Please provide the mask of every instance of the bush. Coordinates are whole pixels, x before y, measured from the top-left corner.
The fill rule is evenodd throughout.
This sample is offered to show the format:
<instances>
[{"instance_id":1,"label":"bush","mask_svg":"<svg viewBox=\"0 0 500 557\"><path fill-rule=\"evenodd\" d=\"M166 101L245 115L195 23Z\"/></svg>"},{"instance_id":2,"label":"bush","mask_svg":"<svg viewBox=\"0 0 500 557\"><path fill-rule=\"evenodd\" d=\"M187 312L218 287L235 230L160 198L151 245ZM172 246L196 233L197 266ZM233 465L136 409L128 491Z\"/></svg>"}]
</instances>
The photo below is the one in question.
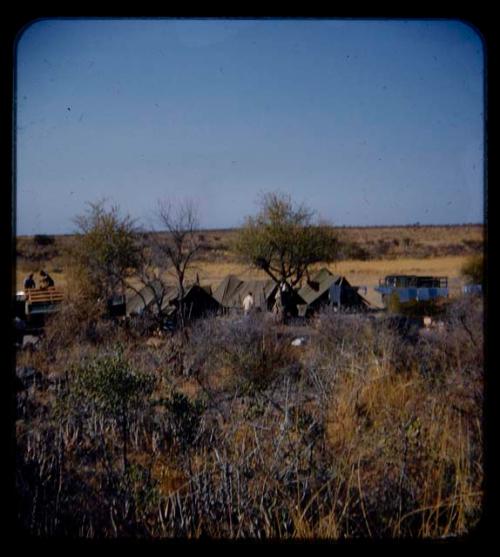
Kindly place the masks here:
<instances>
[{"instance_id":1,"label":"bush","mask_svg":"<svg viewBox=\"0 0 500 557\"><path fill-rule=\"evenodd\" d=\"M33 240L36 246L46 246L53 245L55 244L55 240L54 236L41 234L38 234L34 236Z\"/></svg>"},{"instance_id":2,"label":"bush","mask_svg":"<svg viewBox=\"0 0 500 557\"><path fill-rule=\"evenodd\" d=\"M127 470L127 447L130 424L133 418L134 412L145 405L153 390L155 381L152 375L141 372L137 372L131 368L124 356L122 347L117 345L115 349L84 362L73 370L71 382L71 399L74 405L82 405L92 413L118 423L121 430L123 449L123 468Z\"/></svg>"},{"instance_id":3,"label":"bush","mask_svg":"<svg viewBox=\"0 0 500 557\"><path fill-rule=\"evenodd\" d=\"M306 345L291 348L290 338L263 316L204 318L185 331L185 337L171 335L153 349L139 338L123 347L110 345L104 350L89 343L54 352L57 367L69 352L67 383L55 392L44 386L47 381L31 381L35 371L18 369L31 383L18 393L19 407L16 481L20 497L19 515L28 532L37 535L61 534L88 537L142 537L293 538L414 537L439 538L471 533L480 517L483 486L482 409L483 397L483 308L481 298L466 296L449 301L442 316L443 326L409 338L405 316L344 315L325 308L311 325ZM178 359L183 373L173 374L172 354ZM120 466L125 453L127 466ZM27 361L22 366L38 367ZM291 374L299 366L300 374Z\"/></svg>"},{"instance_id":4,"label":"bush","mask_svg":"<svg viewBox=\"0 0 500 557\"><path fill-rule=\"evenodd\" d=\"M370 252L356 242L350 242L344 241L339 244L338 260L344 260L348 259L365 261L371 258Z\"/></svg>"},{"instance_id":5,"label":"bush","mask_svg":"<svg viewBox=\"0 0 500 557\"><path fill-rule=\"evenodd\" d=\"M464 264L461 269L461 273L463 277L464 277L468 284L483 284L484 278L484 259L482 254L477 254L468 258Z\"/></svg>"},{"instance_id":6,"label":"bush","mask_svg":"<svg viewBox=\"0 0 500 557\"><path fill-rule=\"evenodd\" d=\"M203 404L199 401L191 402L187 396L178 392L173 392L166 403L166 407L169 411L168 418L170 432L177 444L183 449L190 447L195 441L200 425L201 416L204 410Z\"/></svg>"},{"instance_id":7,"label":"bush","mask_svg":"<svg viewBox=\"0 0 500 557\"><path fill-rule=\"evenodd\" d=\"M192 352L188 366L203 373L214 373L215 370L225 367L230 371L230 385L235 388L244 390L264 389L296 360L285 337L279 339L271 323L265 315L254 314L244 318L213 318L200 321L192 331L191 344Z\"/></svg>"},{"instance_id":8,"label":"bush","mask_svg":"<svg viewBox=\"0 0 500 557\"><path fill-rule=\"evenodd\" d=\"M432 316L436 317L444 314L446 310L447 300L443 298L439 298L431 300L411 300L407 302L401 302L397 293L394 292L389 298L387 308L389 313L402 315L411 318L419 318L425 316Z\"/></svg>"},{"instance_id":9,"label":"bush","mask_svg":"<svg viewBox=\"0 0 500 557\"><path fill-rule=\"evenodd\" d=\"M48 316L45 324L43 336L43 343L47 352L55 356L56 350L63 350L81 343L89 343L93 345L101 345L110 341L116 341L118 337L122 336L122 330L114 321L102 318L105 311L105 304L93 303L87 299L79 297L76 297L63 301L58 312Z\"/></svg>"}]
</instances>

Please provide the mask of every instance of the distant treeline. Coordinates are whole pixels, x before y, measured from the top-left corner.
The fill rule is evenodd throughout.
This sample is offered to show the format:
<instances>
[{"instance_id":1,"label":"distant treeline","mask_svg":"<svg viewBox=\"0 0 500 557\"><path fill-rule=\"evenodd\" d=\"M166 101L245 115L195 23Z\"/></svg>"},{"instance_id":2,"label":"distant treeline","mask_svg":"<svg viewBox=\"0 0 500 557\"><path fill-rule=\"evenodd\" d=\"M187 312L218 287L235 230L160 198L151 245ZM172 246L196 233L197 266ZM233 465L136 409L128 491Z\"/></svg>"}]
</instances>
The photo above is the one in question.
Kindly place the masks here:
<instances>
[{"instance_id":1,"label":"distant treeline","mask_svg":"<svg viewBox=\"0 0 500 557\"><path fill-rule=\"evenodd\" d=\"M367 225L333 225L333 228L342 229L382 229L387 228L391 229L402 228L413 228L417 227L422 228L454 228L458 227L462 228L467 227L483 227L485 223L467 223L445 224L423 224L416 222L417 223L403 225L399 224ZM62 233L60 234L46 234L24 235L16 235L17 238L47 237L51 238L58 237L71 237L79 235L75 233ZM200 233L229 233L237 231L239 227L229 227L227 228L204 228L197 231ZM166 231L159 230L160 234L161 233Z\"/></svg>"}]
</instances>

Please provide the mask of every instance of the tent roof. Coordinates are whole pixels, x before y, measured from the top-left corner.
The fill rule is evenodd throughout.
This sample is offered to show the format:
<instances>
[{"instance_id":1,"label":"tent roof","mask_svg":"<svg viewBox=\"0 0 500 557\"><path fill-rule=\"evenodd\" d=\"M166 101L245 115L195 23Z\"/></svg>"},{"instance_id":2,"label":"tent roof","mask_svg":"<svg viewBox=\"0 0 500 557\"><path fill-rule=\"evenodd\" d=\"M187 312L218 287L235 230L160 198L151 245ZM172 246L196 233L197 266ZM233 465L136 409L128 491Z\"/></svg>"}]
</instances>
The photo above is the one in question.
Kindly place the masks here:
<instances>
[{"instance_id":1,"label":"tent roof","mask_svg":"<svg viewBox=\"0 0 500 557\"><path fill-rule=\"evenodd\" d=\"M277 288L278 285L271 279L267 280L250 280L242 282L235 294L237 298L237 305L241 307L242 302L246 295L251 292L254 299L254 306L263 308L267 305L267 301Z\"/></svg>"},{"instance_id":2,"label":"tent roof","mask_svg":"<svg viewBox=\"0 0 500 557\"><path fill-rule=\"evenodd\" d=\"M141 294L135 293L127 299L126 306L126 311L127 315L134 313L139 313L147 307L151 307L154 303L154 298L153 289L159 297L164 287L163 299L161 308L163 311L177 300L179 296L179 291L177 286L162 286L161 281L152 281L151 286L144 286L139 292ZM212 296L211 290L211 286L201 286L195 283L185 287L184 298L199 289L203 290L207 295Z\"/></svg>"},{"instance_id":3,"label":"tent roof","mask_svg":"<svg viewBox=\"0 0 500 557\"><path fill-rule=\"evenodd\" d=\"M272 279L266 280L250 280L244 281L233 275L227 275L221 282L212 296L225 307L241 307L242 301L247 294L251 291L254 298L254 303L256 307L265 307L269 298L275 291L278 285Z\"/></svg>"},{"instance_id":4,"label":"tent roof","mask_svg":"<svg viewBox=\"0 0 500 557\"><path fill-rule=\"evenodd\" d=\"M213 296L221 305L226 306L230 305L230 303L236 292L241 285L243 281L234 275L227 275L221 282L215 290Z\"/></svg>"},{"instance_id":5,"label":"tent roof","mask_svg":"<svg viewBox=\"0 0 500 557\"><path fill-rule=\"evenodd\" d=\"M155 295L159 295L161 292L162 286L159 280L157 280L152 282L150 286L145 286L137 292L134 292L126 296L126 311L127 315L141 312L144 308L149 306L154 303Z\"/></svg>"},{"instance_id":6,"label":"tent roof","mask_svg":"<svg viewBox=\"0 0 500 557\"><path fill-rule=\"evenodd\" d=\"M344 282L348 285L347 281L342 276L334 275L326 268L322 268L312 277L310 281L303 286L298 292L298 294L307 304L311 304L325 293L334 284L340 284Z\"/></svg>"}]
</instances>

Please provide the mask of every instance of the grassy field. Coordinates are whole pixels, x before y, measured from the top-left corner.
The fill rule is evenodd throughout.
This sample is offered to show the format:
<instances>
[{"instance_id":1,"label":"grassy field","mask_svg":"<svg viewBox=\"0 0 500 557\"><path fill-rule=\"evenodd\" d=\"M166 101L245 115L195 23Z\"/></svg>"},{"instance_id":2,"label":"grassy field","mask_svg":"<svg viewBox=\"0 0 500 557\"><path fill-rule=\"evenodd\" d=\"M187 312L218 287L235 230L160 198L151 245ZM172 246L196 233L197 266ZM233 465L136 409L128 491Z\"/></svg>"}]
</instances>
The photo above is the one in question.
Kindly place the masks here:
<instances>
[{"instance_id":1,"label":"grassy field","mask_svg":"<svg viewBox=\"0 0 500 557\"><path fill-rule=\"evenodd\" d=\"M367 299L376 306L380 306L380 296L374 289L380 279L389 274L443 275L449 277L450 294L454 296L460 291L463 281L460 275L460 270L467 257L482 250L484 230L481 225L453 226L359 227L336 229L343 246L337 262L327 265L331 271L347 277L351 284L367 287ZM194 280L197 272L202 283L211 285L214 289L227 274L234 274L242 278L266 278L265 273L239 263L230 249L235 234L235 230L208 230L198 233L203 247L187 279ZM47 246L38 246L32 237L18 237L16 278L16 289L21 289L23 280L27 273L44 268L51 274L58 285L66 288L66 251L75 240L75 236L54 236L54 244Z\"/></svg>"},{"instance_id":2,"label":"grassy field","mask_svg":"<svg viewBox=\"0 0 500 557\"><path fill-rule=\"evenodd\" d=\"M89 538L204 538L240 539L456 538L474 532L483 514L483 310L481 296L458 296L463 262L482 248L482 227L340 229L344 251L329 269L348 278L352 285L368 286L367 298L377 306L380 300L373 288L386 274L448 275L452 296L440 309L439 318L428 328L386 312L344 314L325 308L306 323L279 325L271 314L209 316L189 324L188 329L164 333L152 329L147 316L120 321L103 318L94 304L66 304L49 319L36 345L18 346L16 361L16 486L19 496L17 515L21 531L34 536L65 536ZM200 231L205 246L186 279L216 286L228 274L259 279L266 275L239 262L230 250L233 231ZM45 269L65 288L70 274L65 253L75 238L67 236L50 239L18 238L17 288L28 270ZM305 336L303 345L291 344L297 336Z\"/></svg>"}]
</instances>

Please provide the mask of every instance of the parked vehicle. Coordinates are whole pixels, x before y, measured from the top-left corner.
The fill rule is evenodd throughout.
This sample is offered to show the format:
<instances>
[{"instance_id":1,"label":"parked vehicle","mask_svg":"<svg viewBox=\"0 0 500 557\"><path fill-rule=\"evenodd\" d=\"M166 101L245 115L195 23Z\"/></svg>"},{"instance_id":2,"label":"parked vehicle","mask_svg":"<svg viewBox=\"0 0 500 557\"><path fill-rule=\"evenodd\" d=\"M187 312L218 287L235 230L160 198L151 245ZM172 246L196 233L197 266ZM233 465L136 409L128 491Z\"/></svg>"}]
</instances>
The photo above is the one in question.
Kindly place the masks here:
<instances>
[{"instance_id":1,"label":"parked vehicle","mask_svg":"<svg viewBox=\"0 0 500 557\"><path fill-rule=\"evenodd\" d=\"M389 299L393 296L396 295L401 303L412 301L426 301L448 296L448 277L439 276L435 277L431 276L405 275L389 275L379 281L379 286L374 289L381 294L383 304L387 307Z\"/></svg>"}]
</instances>

